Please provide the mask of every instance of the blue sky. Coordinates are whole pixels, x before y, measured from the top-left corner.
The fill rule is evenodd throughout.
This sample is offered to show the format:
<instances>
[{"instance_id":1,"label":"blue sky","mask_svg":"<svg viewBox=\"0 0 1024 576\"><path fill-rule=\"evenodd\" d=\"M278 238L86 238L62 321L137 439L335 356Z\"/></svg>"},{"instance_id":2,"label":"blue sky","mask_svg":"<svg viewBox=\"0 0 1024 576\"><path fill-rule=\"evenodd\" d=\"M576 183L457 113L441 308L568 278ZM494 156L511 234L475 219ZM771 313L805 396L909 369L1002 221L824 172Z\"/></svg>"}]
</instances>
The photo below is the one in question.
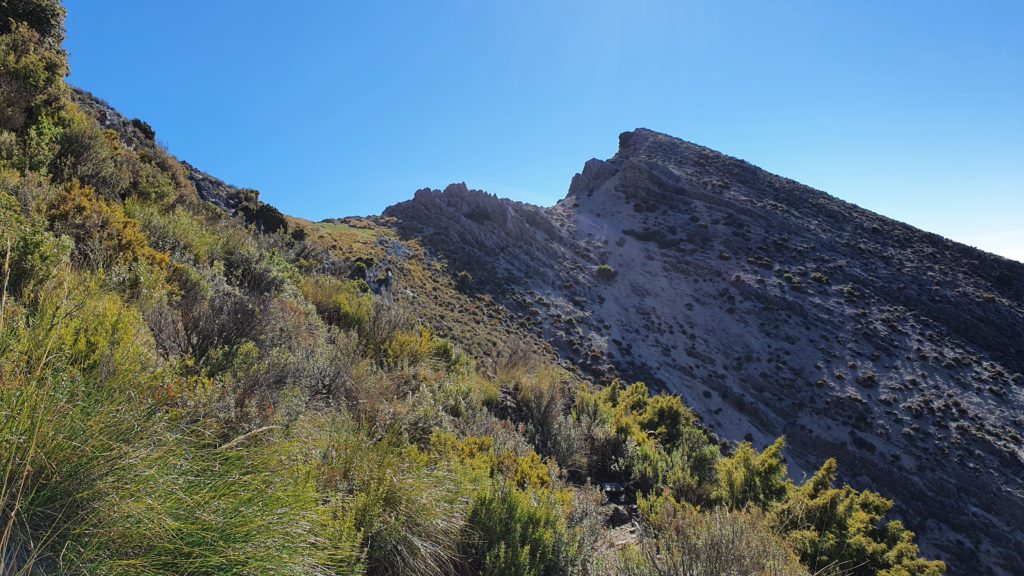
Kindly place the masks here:
<instances>
[{"instance_id":1,"label":"blue sky","mask_svg":"<svg viewBox=\"0 0 1024 576\"><path fill-rule=\"evenodd\" d=\"M592 0L588 2L443 0L407 2L177 0L170 2L67 0L71 83L96 93L129 116L146 119L172 153L233 184L260 189L263 199L291 214L312 219L379 212L388 205L409 198L416 189L459 182L518 200L549 206L563 196L573 175L588 158L613 155L618 133L641 125L720 150L883 214L1024 262L1024 3L1016 1L696 1Z\"/></svg>"}]
</instances>

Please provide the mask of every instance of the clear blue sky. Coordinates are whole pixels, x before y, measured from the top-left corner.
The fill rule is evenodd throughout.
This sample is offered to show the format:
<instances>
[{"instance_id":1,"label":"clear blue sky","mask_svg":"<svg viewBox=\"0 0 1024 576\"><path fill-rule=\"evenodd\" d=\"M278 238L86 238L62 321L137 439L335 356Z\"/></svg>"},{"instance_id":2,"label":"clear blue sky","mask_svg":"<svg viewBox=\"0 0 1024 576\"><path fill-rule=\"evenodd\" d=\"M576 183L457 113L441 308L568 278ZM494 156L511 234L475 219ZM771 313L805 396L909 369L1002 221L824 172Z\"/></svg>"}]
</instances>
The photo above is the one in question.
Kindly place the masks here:
<instances>
[{"instance_id":1,"label":"clear blue sky","mask_svg":"<svg viewBox=\"0 0 1024 576\"><path fill-rule=\"evenodd\" d=\"M1024 261L1024 1L686 1L420 1L400 2L189 0L67 0L71 82L103 97L127 115L146 119L172 153L234 184L259 189L263 198L290 214L312 219L379 212L388 205L409 198L415 190L459 181L501 195L546 206L559 200L586 159L613 155L619 132L642 125L720 150L881 213L985 249Z\"/></svg>"}]
</instances>

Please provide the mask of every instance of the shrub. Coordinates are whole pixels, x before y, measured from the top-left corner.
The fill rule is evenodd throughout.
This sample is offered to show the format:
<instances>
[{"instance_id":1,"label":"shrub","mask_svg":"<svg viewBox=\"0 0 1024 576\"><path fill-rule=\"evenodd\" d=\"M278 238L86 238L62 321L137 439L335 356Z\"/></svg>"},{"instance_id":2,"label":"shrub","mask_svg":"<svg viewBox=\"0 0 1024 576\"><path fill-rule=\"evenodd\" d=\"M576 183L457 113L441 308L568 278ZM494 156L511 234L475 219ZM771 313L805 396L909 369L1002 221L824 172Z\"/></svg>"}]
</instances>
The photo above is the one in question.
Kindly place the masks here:
<instances>
[{"instance_id":1,"label":"shrub","mask_svg":"<svg viewBox=\"0 0 1024 576\"><path fill-rule=\"evenodd\" d=\"M138 263L162 266L167 262L166 256L152 249L137 222L126 216L120 205L99 198L93 188L80 186L76 181L64 186L61 193L53 197L46 209L46 216L55 234L67 235L75 241L73 255L76 262L93 269L106 269Z\"/></svg>"},{"instance_id":2,"label":"shrub","mask_svg":"<svg viewBox=\"0 0 1024 576\"><path fill-rule=\"evenodd\" d=\"M802 576L807 574L785 541L774 533L763 515L757 512L739 512L718 508L702 513L687 505L678 503L667 496L641 500L645 528L639 545L627 548L622 555L618 573L630 576L653 576L665 574L696 576L717 576L727 574L756 574L766 576Z\"/></svg>"},{"instance_id":3,"label":"shrub","mask_svg":"<svg viewBox=\"0 0 1024 576\"><path fill-rule=\"evenodd\" d=\"M187 192L187 188L179 188L180 184L175 182L174 176L166 172L157 165L149 161L138 161L133 159L128 162L126 168L129 172L130 180L127 195L131 197L139 198L156 203L163 207L169 207L180 197L183 192Z\"/></svg>"},{"instance_id":4,"label":"shrub","mask_svg":"<svg viewBox=\"0 0 1024 576\"><path fill-rule=\"evenodd\" d=\"M9 34L17 29L19 24L23 24L41 36L47 48L54 49L59 49L64 36L64 24L65 10L59 0L7 0L0 8L0 34Z\"/></svg>"},{"instance_id":5,"label":"shrub","mask_svg":"<svg viewBox=\"0 0 1024 576\"><path fill-rule=\"evenodd\" d=\"M598 279L605 281L610 281L616 278L618 274L616 270L609 265L603 264L596 268L596 275Z\"/></svg>"},{"instance_id":6,"label":"shrub","mask_svg":"<svg viewBox=\"0 0 1024 576\"><path fill-rule=\"evenodd\" d=\"M15 297L19 297L33 286L43 284L56 273L58 266L69 258L71 250L70 242L59 240L45 230L43 224L22 216L17 199L0 189L0 221L4 221L4 228L0 232L0 256L5 262L5 271L6 290Z\"/></svg>"},{"instance_id":7,"label":"shrub","mask_svg":"<svg viewBox=\"0 0 1024 576\"><path fill-rule=\"evenodd\" d=\"M625 480L623 465L627 457L627 447L626 440L616 433L612 426L614 415L613 406L606 402L601 391L594 391L585 385L577 392L572 412L572 417L578 426L584 447L583 451L587 464L586 468L588 477L601 481L610 480Z\"/></svg>"},{"instance_id":8,"label":"shrub","mask_svg":"<svg viewBox=\"0 0 1024 576\"><path fill-rule=\"evenodd\" d=\"M251 225L259 232L269 234L288 231L288 224L283 214L274 207L259 200L259 191L251 189L243 189L238 191L239 202L237 210L237 214L241 216L247 225Z\"/></svg>"},{"instance_id":9,"label":"shrub","mask_svg":"<svg viewBox=\"0 0 1024 576\"><path fill-rule=\"evenodd\" d=\"M365 284L365 282L367 279L367 266L365 262L361 261L356 261L353 265L352 269L351 278L357 280L363 280ZM368 290L368 284L367 287Z\"/></svg>"},{"instance_id":10,"label":"shrub","mask_svg":"<svg viewBox=\"0 0 1024 576\"><path fill-rule=\"evenodd\" d=\"M718 447L710 443L703 432L695 428L684 428L676 443L671 447L665 448L650 442L632 443L629 452L629 466L632 478L641 491L653 493L667 493L679 500L696 504L708 502L712 495L716 471L716 465L720 457Z\"/></svg>"},{"instance_id":11,"label":"shrub","mask_svg":"<svg viewBox=\"0 0 1024 576\"><path fill-rule=\"evenodd\" d=\"M865 373L861 374L857 377L857 383L867 388L873 388L878 386L877 378L875 374L870 372Z\"/></svg>"},{"instance_id":12,"label":"shrub","mask_svg":"<svg viewBox=\"0 0 1024 576\"><path fill-rule=\"evenodd\" d=\"M944 573L945 567L942 562L924 560L918 556L918 548L913 543L913 534L898 521L881 522L884 516L892 506L892 502L873 492L868 491L858 492L847 486L835 489L836 461L830 458L818 471L801 486L792 490L790 496L772 512L777 524L787 533L787 537L801 557L802 563L816 573L825 569L858 576L878 574L918 576L936 576Z\"/></svg>"},{"instance_id":13,"label":"shrub","mask_svg":"<svg viewBox=\"0 0 1024 576\"><path fill-rule=\"evenodd\" d=\"M732 456L720 460L717 465L718 483L714 496L731 509L742 509L749 504L764 509L784 498L787 489L786 470L782 453L785 442L781 436L777 441L758 454L748 442L740 443Z\"/></svg>"},{"instance_id":14,"label":"shrub","mask_svg":"<svg viewBox=\"0 0 1024 576\"><path fill-rule=\"evenodd\" d=\"M642 412L636 415L636 421L640 428L652 436L658 442L667 447L673 447L680 439L684 429L693 427L696 419L692 412L682 404L681 400L675 396L660 394L650 398Z\"/></svg>"},{"instance_id":15,"label":"shrub","mask_svg":"<svg viewBox=\"0 0 1024 576\"><path fill-rule=\"evenodd\" d=\"M50 42L47 34L52 28L44 23L17 21L26 16L24 7L32 3L19 0L17 8L5 2L0 9L0 65L0 75L4 80L4 88L0 93L0 129L22 132L26 127L34 125L45 115L58 107L67 89L62 80L68 71L65 56L59 49L59 39L56 43ZM14 19L13 26L9 17Z\"/></svg>"},{"instance_id":16,"label":"shrub","mask_svg":"<svg viewBox=\"0 0 1024 576\"><path fill-rule=\"evenodd\" d=\"M524 490L502 483L494 483L475 496L470 506L466 529L463 535L461 553L468 560L469 570L465 573L486 576L538 576L553 573L553 566L556 562L559 533L562 529L559 503L553 499L539 501Z\"/></svg>"},{"instance_id":17,"label":"shrub","mask_svg":"<svg viewBox=\"0 0 1024 576\"><path fill-rule=\"evenodd\" d=\"M361 290L361 286L353 281L343 281L325 276L311 276L303 279L300 286L305 297L315 306L318 313L325 321L342 329L359 331L369 324L374 310L373 297Z\"/></svg>"},{"instance_id":18,"label":"shrub","mask_svg":"<svg viewBox=\"0 0 1024 576\"><path fill-rule=\"evenodd\" d=\"M220 234L222 230L180 206L170 209L164 209L157 203L133 197L128 199L124 205L125 214L138 222L152 247L168 254L172 260L193 265L207 265L222 251L223 240Z\"/></svg>"},{"instance_id":19,"label":"shrub","mask_svg":"<svg viewBox=\"0 0 1024 576\"><path fill-rule=\"evenodd\" d=\"M132 183L132 168L139 162L134 155L121 146L116 132L101 129L94 120L75 108L71 108L61 119L60 129L55 140L58 150L49 165L49 172L61 183L79 182L86 187L92 188L102 197L111 201L122 201L129 193Z\"/></svg>"},{"instance_id":20,"label":"shrub","mask_svg":"<svg viewBox=\"0 0 1024 576\"><path fill-rule=\"evenodd\" d=\"M588 470L601 479L630 480L639 491L667 490L676 496L694 502L704 502L711 498L719 450L696 425L696 419L677 397L666 395L649 396L646 386L638 382L624 388L617 382L596 393L584 388L577 395L574 416L579 423L589 459Z\"/></svg>"},{"instance_id":21,"label":"shrub","mask_svg":"<svg viewBox=\"0 0 1024 576\"><path fill-rule=\"evenodd\" d=\"M586 467L586 461L582 434L577 423L565 414L564 388L567 383L565 376L555 369L537 370L519 383L518 396L518 408L522 419L525 424L525 435L540 455L553 457L562 468L568 471L583 471Z\"/></svg>"},{"instance_id":22,"label":"shrub","mask_svg":"<svg viewBox=\"0 0 1024 576\"><path fill-rule=\"evenodd\" d=\"M357 331L360 347L365 356L374 360L379 364L386 364L387 358L387 346L401 331L410 329L413 325L412 320L406 311L398 306L378 300L374 300L365 322L357 326ZM367 294L363 296L369 298Z\"/></svg>"},{"instance_id":23,"label":"shrub","mask_svg":"<svg viewBox=\"0 0 1024 576\"><path fill-rule=\"evenodd\" d=\"M137 129L143 136L147 140L155 144L155 130L146 122L138 118L130 120L131 125Z\"/></svg>"}]
</instances>

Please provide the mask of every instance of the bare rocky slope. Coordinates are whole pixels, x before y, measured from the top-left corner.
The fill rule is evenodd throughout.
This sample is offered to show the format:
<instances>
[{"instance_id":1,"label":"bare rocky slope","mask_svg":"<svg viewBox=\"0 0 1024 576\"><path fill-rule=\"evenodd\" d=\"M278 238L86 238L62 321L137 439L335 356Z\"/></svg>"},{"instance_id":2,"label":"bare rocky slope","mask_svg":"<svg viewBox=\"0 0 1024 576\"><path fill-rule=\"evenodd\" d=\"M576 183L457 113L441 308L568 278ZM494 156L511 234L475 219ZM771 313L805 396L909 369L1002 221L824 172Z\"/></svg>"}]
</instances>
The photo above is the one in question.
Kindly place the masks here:
<instances>
[{"instance_id":1,"label":"bare rocky slope","mask_svg":"<svg viewBox=\"0 0 1024 576\"><path fill-rule=\"evenodd\" d=\"M420 190L413 199L386 209L405 239L417 239L432 254L447 261L450 273L467 272L474 278L470 290L493 297L578 366L599 379L625 378L679 393L723 440L749 440L760 446L786 434L792 475L799 477L834 455L844 480L897 499L897 513L918 534L925 554L949 561L951 574L1024 574L1024 384L1024 264L988 254L870 212L731 157L652 131L641 129L621 134L619 152L609 161L591 160L573 180L567 196L554 207L542 208L500 199L457 183L442 191Z\"/></svg>"}]
</instances>

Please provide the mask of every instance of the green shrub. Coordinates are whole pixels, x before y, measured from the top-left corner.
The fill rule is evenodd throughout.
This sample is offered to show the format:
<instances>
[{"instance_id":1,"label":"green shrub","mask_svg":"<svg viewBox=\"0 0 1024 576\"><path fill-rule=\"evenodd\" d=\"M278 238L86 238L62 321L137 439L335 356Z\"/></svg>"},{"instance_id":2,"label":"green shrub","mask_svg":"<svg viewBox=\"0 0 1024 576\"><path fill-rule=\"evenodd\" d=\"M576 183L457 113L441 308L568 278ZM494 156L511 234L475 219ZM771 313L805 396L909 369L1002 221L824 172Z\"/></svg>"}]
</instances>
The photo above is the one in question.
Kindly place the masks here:
<instances>
[{"instance_id":1,"label":"green shrub","mask_svg":"<svg viewBox=\"0 0 1024 576\"><path fill-rule=\"evenodd\" d=\"M365 262L361 261L356 261L352 267L352 271L351 275L352 279L366 281L368 277L367 274L367 266Z\"/></svg>"},{"instance_id":2,"label":"green shrub","mask_svg":"<svg viewBox=\"0 0 1024 576\"><path fill-rule=\"evenodd\" d=\"M719 453L718 449L696 425L696 419L677 397L663 394L649 396L646 386L638 382L624 388L617 382L596 393L584 388L577 395L574 416L580 425L589 457L591 476L603 480L615 478L629 481L641 492L667 490L675 496L695 503L710 500Z\"/></svg>"},{"instance_id":3,"label":"green shrub","mask_svg":"<svg viewBox=\"0 0 1024 576\"><path fill-rule=\"evenodd\" d=\"M6 263L7 268L5 272L6 290L16 298L34 286L42 285L57 272L58 267L69 259L71 251L70 242L60 240L45 230L44 223L23 216L18 201L1 188L7 188L8 182L1 182L0 187L0 220L5 224L0 233L0 256ZM20 177L11 173L2 173L0 178L11 176L15 183L20 181Z\"/></svg>"},{"instance_id":4,"label":"green shrub","mask_svg":"<svg viewBox=\"0 0 1024 576\"><path fill-rule=\"evenodd\" d=\"M74 240L73 256L78 264L95 269L105 269L139 263L164 267L168 261L166 256L151 248L137 221L130 218L125 214L120 204L110 202L98 197L93 189L80 186L76 181L64 187L60 194L54 195L46 209L46 216L54 233L68 236Z\"/></svg>"},{"instance_id":5,"label":"green shrub","mask_svg":"<svg viewBox=\"0 0 1024 576\"><path fill-rule=\"evenodd\" d=\"M616 278L619 272L609 265L603 264L596 268L596 275L598 279L605 281L610 281Z\"/></svg>"},{"instance_id":6,"label":"green shrub","mask_svg":"<svg viewBox=\"0 0 1024 576\"><path fill-rule=\"evenodd\" d=\"M788 498L773 511L776 522L786 533L788 539L800 555L803 564L816 573L823 570L835 571L856 576L877 575L936 576L945 572L945 565L941 562L919 558L917 546L913 544L913 534L898 521L881 522L893 503L874 492L867 491L859 492L847 486L835 489L836 461L830 458L818 471L801 486L792 490Z\"/></svg>"},{"instance_id":7,"label":"green shrub","mask_svg":"<svg viewBox=\"0 0 1024 576\"><path fill-rule=\"evenodd\" d=\"M59 48L64 36L64 26L65 10L59 0L8 0L0 6L0 34L8 34L15 30L19 24L24 24L37 33L44 41L46 47L55 50Z\"/></svg>"},{"instance_id":8,"label":"green shrub","mask_svg":"<svg viewBox=\"0 0 1024 576\"><path fill-rule=\"evenodd\" d=\"M583 453L586 459L586 469L588 477L600 481L616 480L626 481L624 464L627 458L627 441L612 427L612 422L615 417L614 407L607 402L601 390L595 391L588 386L583 386L577 393L571 415L579 429L584 447Z\"/></svg>"},{"instance_id":9,"label":"green shrub","mask_svg":"<svg viewBox=\"0 0 1024 576\"><path fill-rule=\"evenodd\" d=\"M568 383L567 375L556 369L549 368L536 371L520 381L517 393L518 407L520 416L525 424L525 436L533 445L539 454L552 457L565 471L584 471L586 467L584 440L577 422L564 413L566 408L565 389Z\"/></svg>"},{"instance_id":10,"label":"green shrub","mask_svg":"<svg viewBox=\"0 0 1024 576\"><path fill-rule=\"evenodd\" d=\"M501 483L495 483L475 496L470 506L461 552L468 561L469 567L467 574L478 574L484 576L540 576L552 573L557 557L559 533L562 529L558 502L552 499L541 501L526 491Z\"/></svg>"},{"instance_id":11,"label":"green shrub","mask_svg":"<svg viewBox=\"0 0 1024 576\"><path fill-rule=\"evenodd\" d=\"M695 428L685 428L674 446L666 448L649 442L631 444L628 462L632 480L642 492L657 493L668 493L678 500L696 504L710 501L713 491L717 463L720 457L718 447L710 443L702 431Z\"/></svg>"},{"instance_id":12,"label":"green shrub","mask_svg":"<svg viewBox=\"0 0 1024 576\"><path fill-rule=\"evenodd\" d=\"M129 194L132 184L132 167L138 163L137 158L120 144L117 133L110 130L103 130L92 119L76 108L71 107L60 119L60 129L55 139L58 150L49 165L49 171L61 184L77 181L86 187L93 188L103 198L109 201L121 201Z\"/></svg>"},{"instance_id":13,"label":"green shrub","mask_svg":"<svg viewBox=\"0 0 1024 576\"><path fill-rule=\"evenodd\" d=\"M636 421L640 428L649 434L658 442L667 447L673 447L679 441L684 430L693 427L696 422L696 418L690 410L684 406L678 397L664 394L660 394L650 398L642 413L636 415Z\"/></svg>"},{"instance_id":14,"label":"green shrub","mask_svg":"<svg viewBox=\"0 0 1024 576\"><path fill-rule=\"evenodd\" d=\"M134 198L128 198L124 205L126 215L139 222L150 244L155 248L168 254L172 260L195 265L207 265L222 251L221 230L181 206L166 210L155 203Z\"/></svg>"},{"instance_id":15,"label":"green shrub","mask_svg":"<svg viewBox=\"0 0 1024 576\"><path fill-rule=\"evenodd\" d=\"M734 454L719 461L717 467L718 483L714 496L731 509L744 509L748 504L764 509L785 497L787 489L787 470L783 460L782 450L785 444L784 438L780 438L759 454L749 443L743 442L738 445Z\"/></svg>"},{"instance_id":16,"label":"green shrub","mask_svg":"<svg viewBox=\"0 0 1024 576\"><path fill-rule=\"evenodd\" d=\"M346 330L359 330L370 323L370 318L373 313L373 297L362 290L360 285L353 281L344 281L325 276L309 276L302 281L301 288L304 295L316 308L319 315L327 322Z\"/></svg>"},{"instance_id":17,"label":"green shrub","mask_svg":"<svg viewBox=\"0 0 1024 576\"><path fill-rule=\"evenodd\" d=\"M3 33L0 37L0 75L4 80L4 90L0 92L0 129L18 132L37 123L43 116L57 109L67 89L62 80L68 71L65 55L59 48L59 39L55 45L46 35L49 30L47 25L36 22L43 30L33 29L32 23L18 22L20 10L5 3L0 8L0 29ZM19 4L24 5L30 2L15 0ZM12 27L10 20L12 16L15 20Z\"/></svg>"},{"instance_id":18,"label":"green shrub","mask_svg":"<svg viewBox=\"0 0 1024 576\"><path fill-rule=\"evenodd\" d=\"M679 504L670 498L661 497L640 501L645 527L640 544L626 549L622 554L618 573L628 576L654 576L663 575L716 576L728 574L755 574L763 576L803 576L808 574L785 541L773 532L765 517L756 511L749 512L729 511L721 507L703 513L685 504Z\"/></svg>"},{"instance_id":19,"label":"green shrub","mask_svg":"<svg viewBox=\"0 0 1024 576\"><path fill-rule=\"evenodd\" d=\"M387 350L388 346L401 332L410 330L414 325L412 319L406 311L397 305L386 303L380 300L372 300L369 314L362 323L356 326L360 347L364 355L380 364L387 364L388 354ZM364 298L370 296L362 294Z\"/></svg>"}]
</instances>

